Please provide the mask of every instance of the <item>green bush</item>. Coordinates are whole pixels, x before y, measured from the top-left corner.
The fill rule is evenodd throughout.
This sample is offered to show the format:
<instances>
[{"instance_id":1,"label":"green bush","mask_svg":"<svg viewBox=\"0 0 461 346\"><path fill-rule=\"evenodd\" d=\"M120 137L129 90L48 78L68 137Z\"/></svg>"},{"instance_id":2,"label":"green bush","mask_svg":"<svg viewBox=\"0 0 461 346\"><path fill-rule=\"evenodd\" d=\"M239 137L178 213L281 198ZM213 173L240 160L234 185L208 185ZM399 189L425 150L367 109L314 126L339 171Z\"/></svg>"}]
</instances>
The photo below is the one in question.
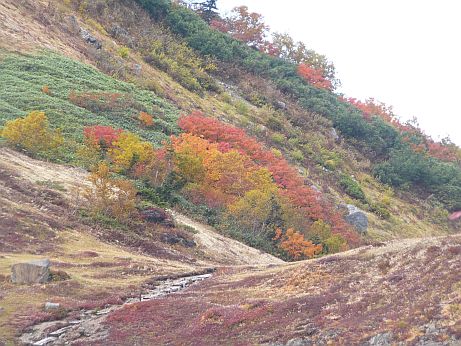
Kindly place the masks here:
<instances>
[{"instance_id":1,"label":"green bush","mask_svg":"<svg viewBox=\"0 0 461 346\"><path fill-rule=\"evenodd\" d=\"M60 128L68 146L63 147L64 161L71 162L75 160L74 154L83 139L83 130L85 126L100 125L128 130L157 145L168 139L171 134L178 133L177 121L180 112L173 106L160 98L150 91L142 89L132 84L123 82L110 77L92 67L53 53L46 52L35 55L28 55L6 54L0 61L0 127L8 121L24 116L31 110L45 111L51 128ZM68 96L73 93L83 97L95 95L118 95L117 107L103 107L87 109L72 103ZM162 114L161 118L157 117L154 129L142 128L133 120L133 116L137 116L141 110L153 114ZM49 85L53 92L50 96L42 92L42 85Z\"/></svg>"},{"instance_id":2,"label":"green bush","mask_svg":"<svg viewBox=\"0 0 461 346\"><path fill-rule=\"evenodd\" d=\"M277 144L281 145L285 143L286 139L286 138L283 134L279 133L274 133L271 137L273 141Z\"/></svg>"},{"instance_id":3,"label":"green bush","mask_svg":"<svg viewBox=\"0 0 461 346\"><path fill-rule=\"evenodd\" d=\"M291 152L291 154L292 158L298 161L304 161L305 158L301 150L297 149Z\"/></svg>"},{"instance_id":4,"label":"green bush","mask_svg":"<svg viewBox=\"0 0 461 346\"><path fill-rule=\"evenodd\" d=\"M348 175L342 175L340 182L339 182L345 193L349 195L350 197L354 198L363 202L366 202L366 198L364 193L359 184L353 178Z\"/></svg>"},{"instance_id":5,"label":"green bush","mask_svg":"<svg viewBox=\"0 0 461 346\"><path fill-rule=\"evenodd\" d=\"M375 203L370 205L370 211L374 213L380 217L384 219L390 219L391 214L388 209L387 206L382 203Z\"/></svg>"},{"instance_id":6,"label":"green bush","mask_svg":"<svg viewBox=\"0 0 461 346\"><path fill-rule=\"evenodd\" d=\"M124 47L120 47L117 51L118 55L122 58L124 59L128 58L130 53L130 49L128 47L122 46Z\"/></svg>"}]
</instances>

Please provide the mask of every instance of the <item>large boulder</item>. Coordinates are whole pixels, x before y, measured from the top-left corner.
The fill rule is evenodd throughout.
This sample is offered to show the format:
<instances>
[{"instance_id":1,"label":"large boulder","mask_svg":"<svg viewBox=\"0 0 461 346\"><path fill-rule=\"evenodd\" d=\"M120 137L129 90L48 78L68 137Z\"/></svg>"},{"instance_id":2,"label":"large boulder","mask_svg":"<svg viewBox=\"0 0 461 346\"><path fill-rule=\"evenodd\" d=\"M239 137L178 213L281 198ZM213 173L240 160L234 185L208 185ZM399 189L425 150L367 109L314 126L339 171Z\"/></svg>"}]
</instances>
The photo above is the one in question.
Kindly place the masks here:
<instances>
[{"instance_id":1,"label":"large boulder","mask_svg":"<svg viewBox=\"0 0 461 346\"><path fill-rule=\"evenodd\" d=\"M13 283L23 284L44 283L48 282L50 278L50 262L47 258L42 260L38 260L25 263L20 263L12 265L12 270L11 279Z\"/></svg>"},{"instance_id":2,"label":"large boulder","mask_svg":"<svg viewBox=\"0 0 461 346\"><path fill-rule=\"evenodd\" d=\"M364 211L363 211L355 206L349 204L348 206L347 204L348 214L345 219L349 224L353 225L356 230L360 233L362 234L366 234L368 229L368 218Z\"/></svg>"}]
</instances>

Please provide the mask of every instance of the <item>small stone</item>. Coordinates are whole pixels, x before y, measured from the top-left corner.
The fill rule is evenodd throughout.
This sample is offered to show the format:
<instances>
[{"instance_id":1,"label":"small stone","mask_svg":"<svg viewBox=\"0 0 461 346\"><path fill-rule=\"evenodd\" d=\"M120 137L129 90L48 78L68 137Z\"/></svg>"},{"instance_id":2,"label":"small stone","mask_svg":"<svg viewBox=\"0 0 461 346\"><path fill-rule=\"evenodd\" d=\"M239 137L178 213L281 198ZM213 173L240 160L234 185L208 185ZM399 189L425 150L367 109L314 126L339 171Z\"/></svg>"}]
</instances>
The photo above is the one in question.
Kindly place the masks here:
<instances>
[{"instance_id":1,"label":"small stone","mask_svg":"<svg viewBox=\"0 0 461 346\"><path fill-rule=\"evenodd\" d=\"M58 309L60 308L60 304L58 303L46 302L45 305L45 310L53 310Z\"/></svg>"},{"instance_id":2,"label":"small stone","mask_svg":"<svg viewBox=\"0 0 461 346\"><path fill-rule=\"evenodd\" d=\"M336 128L331 128L330 133L331 138L336 142L339 141L340 138L336 130L334 129Z\"/></svg>"},{"instance_id":3,"label":"small stone","mask_svg":"<svg viewBox=\"0 0 461 346\"><path fill-rule=\"evenodd\" d=\"M32 344L35 346L41 346L46 345L58 339L55 337L48 337L46 338L41 340L34 343Z\"/></svg>"},{"instance_id":4,"label":"small stone","mask_svg":"<svg viewBox=\"0 0 461 346\"><path fill-rule=\"evenodd\" d=\"M286 103L282 101L278 100L275 103L275 107L278 109L286 109L287 107Z\"/></svg>"},{"instance_id":5,"label":"small stone","mask_svg":"<svg viewBox=\"0 0 461 346\"><path fill-rule=\"evenodd\" d=\"M74 325L80 324L82 322L79 320L72 320L68 322L69 324Z\"/></svg>"},{"instance_id":6,"label":"small stone","mask_svg":"<svg viewBox=\"0 0 461 346\"><path fill-rule=\"evenodd\" d=\"M64 327L55 331L50 333L49 335L53 337L58 337L66 332L74 326L67 326L65 327Z\"/></svg>"},{"instance_id":7,"label":"small stone","mask_svg":"<svg viewBox=\"0 0 461 346\"><path fill-rule=\"evenodd\" d=\"M383 333L376 335L370 339L369 338L368 344L374 346L386 346L391 345L392 337L393 337L392 333L388 332L389 333Z\"/></svg>"},{"instance_id":8,"label":"small stone","mask_svg":"<svg viewBox=\"0 0 461 346\"><path fill-rule=\"evenodd\" d=\"M138 64L134 64L133 67L133 71L134 75L139 76L141 75L142 69L142 65Z\"/></svg>"},{"instance_id":9,"label":"small stone","mask_svg":"<svg viewBox=\"0 0 461 346\"><path fill-rule=\"evenodd\" d=\"M91 35L89 31L83 28L80 29L80 34L82 38L83 39L89 44L93 45L96 49L101 49L102 47L102 43L93 36Z\"/></svg>"},{"instance_id":10,"label":"small stone","mask_svg":"<svg viewBox=\"0 0 461 346\"><path fill-rule=\"evenodd\" d=\"M292 339L287 342L286 346L309 346L313 344L312 341L308 340L309 339L295 338L297 339Z\"/></svg>"}]
</instances>

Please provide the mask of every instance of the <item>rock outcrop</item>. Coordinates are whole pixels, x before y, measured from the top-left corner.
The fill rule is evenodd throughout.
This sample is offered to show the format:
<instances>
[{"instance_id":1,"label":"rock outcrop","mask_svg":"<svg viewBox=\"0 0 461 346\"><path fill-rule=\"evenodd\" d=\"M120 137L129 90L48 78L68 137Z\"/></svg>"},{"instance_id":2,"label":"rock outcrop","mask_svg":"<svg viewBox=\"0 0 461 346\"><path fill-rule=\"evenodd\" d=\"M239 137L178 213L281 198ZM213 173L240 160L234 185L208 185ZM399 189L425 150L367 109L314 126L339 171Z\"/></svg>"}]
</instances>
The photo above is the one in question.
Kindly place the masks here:
<instances>
[{"instance_id":1,"label":"rock outcrop","mask_svg":"<svg viewBox=\"0 0 461 346\"><path fill-rule=\"evenodd\" d=\"M13 283L24 284L44 283L49 281L50 277L50 261L47 259L23 263L19 263L12 266L12 270L11 279Z\"/></svg>"},{"instance_id":2,"label":"rock outcrop","mask_svg":"<svg viewBox=\"0 0 461 346\"><path fill-rule=\"evenodd\" d=\"M354 227L359 233L363 234L367 233L368 227L368 218L365 212L353 205L348 204L347 207L348 211L348 215L345 218L347 222L354 226Z\"/></svg>"}]
</instances>

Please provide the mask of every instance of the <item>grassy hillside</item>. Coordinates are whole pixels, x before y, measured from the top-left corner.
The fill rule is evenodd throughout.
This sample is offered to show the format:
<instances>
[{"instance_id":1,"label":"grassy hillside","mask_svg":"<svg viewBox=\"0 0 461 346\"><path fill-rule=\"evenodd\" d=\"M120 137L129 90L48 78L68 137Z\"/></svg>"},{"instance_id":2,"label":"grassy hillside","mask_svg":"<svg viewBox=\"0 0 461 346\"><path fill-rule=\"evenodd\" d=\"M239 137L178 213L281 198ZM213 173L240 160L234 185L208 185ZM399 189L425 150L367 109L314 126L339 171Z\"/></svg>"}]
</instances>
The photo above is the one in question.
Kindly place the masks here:
<instances>
[{"instance_id":1,"label":"grassy hillside","mask_svg":"<svg viewBox=\"0 0 461 346\"><path fill-rule=\"evenodd\" d=\"M9 54L4 52L0 61L0 77L3 81L0 88L0 122L2 126L6 121L22 116L33 110L44 111L47 115L53 127L61 129L65 137L73 141L79 142L83 141L83 127L93 125L106 125L131 131L158 145L167 138L169 134L177 133L178 129L176 122L179 116L179 112L176 107L157 96L152 92L110 77L94 68L51 52L43 52L29 56L25 55ZM137 119L140 112L147 112L154 115L156 119L154 128L146 129Z\"/></svg>"}]
</instances>

